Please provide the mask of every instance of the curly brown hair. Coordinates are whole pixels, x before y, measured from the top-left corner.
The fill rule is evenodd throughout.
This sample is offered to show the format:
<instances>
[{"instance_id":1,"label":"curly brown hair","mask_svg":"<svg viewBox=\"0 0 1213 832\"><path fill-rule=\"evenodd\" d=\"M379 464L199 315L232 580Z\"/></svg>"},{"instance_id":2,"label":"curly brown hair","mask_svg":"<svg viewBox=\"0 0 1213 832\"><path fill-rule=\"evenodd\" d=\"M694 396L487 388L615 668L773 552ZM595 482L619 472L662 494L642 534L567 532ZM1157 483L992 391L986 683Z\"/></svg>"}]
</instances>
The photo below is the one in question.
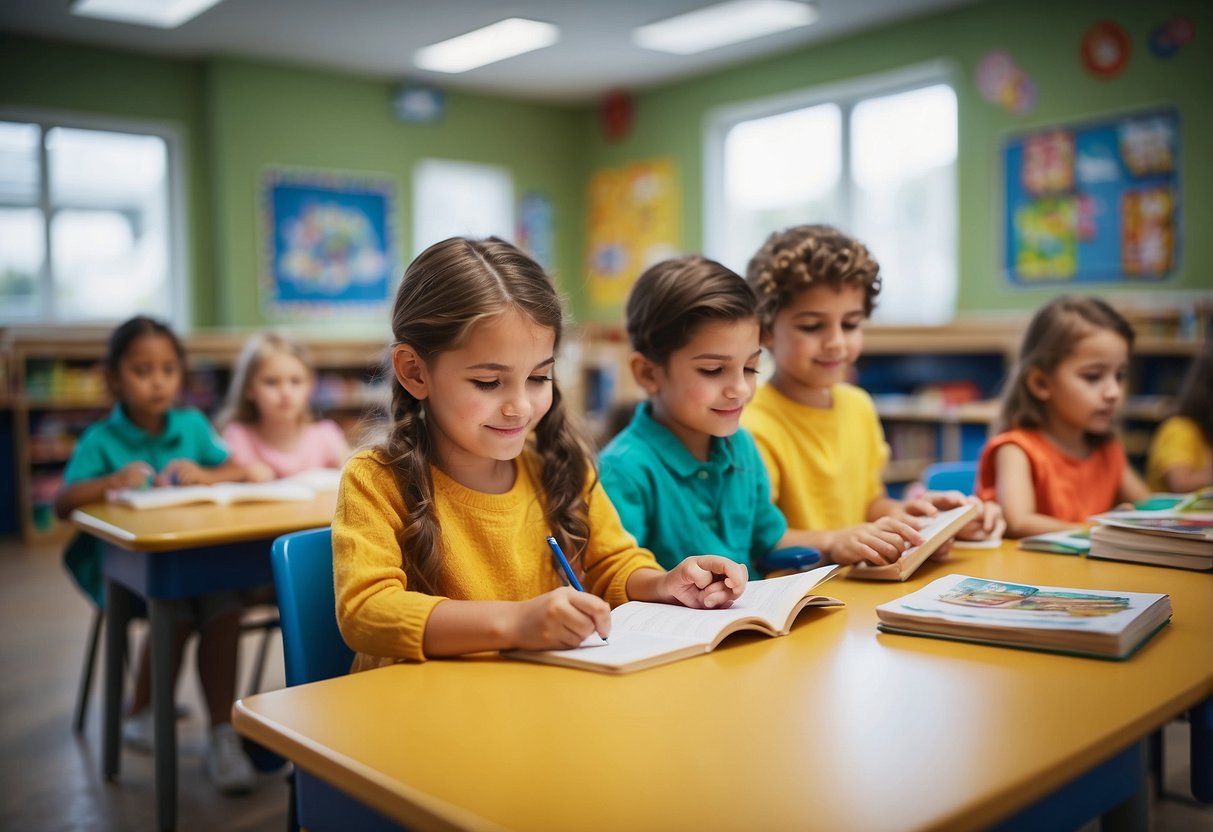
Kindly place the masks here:
<instances>
[{"instance_id":1,"label":"curly brown hair","mask_svg":"<svg viewBox=\"0 0 1213 832\"><path fill-rule=\"evenodd\" d=\"M558 349L565 318L558 292L541 266L514 246L497 238L478 240L456 237L431 245L409 265L399 286L393 310L392 327L395 344L409 344L425 362L431 361L440 353L460 346L478 323L512 308L554 333ZM382 447L389 458L407 510L402 564L411 586L431 594L439 594L438 580L442 547L434 502L434 489L430 466L435 458L435 443L426 414L427 403L412 396L401 384L395 384L392 391L389 433ZM582 560L590 532L585 490L594 463L589 446L575 425L556 383L552 383L552 406L535 428L534 443L543 463L540 475L545 514L551 531L577 571L583 571Z\"/></svg>"},{"instance_id":2,"label":"curly brown hair","mask_svg":"<svg viewBox=\"0 0 1213 832\"><path fill-rule=\"evenodd\" d=\"M881 288L880 266L864 244L829 225L799 225L771 234L749 262L746 272L746 279L757 297L759 318L764 332L769 332L777 313L801 291L812 286L825 285L838 289L847 286L861 286L864 291L864 313L870 316Z\"/></svg>"}]
</instances>

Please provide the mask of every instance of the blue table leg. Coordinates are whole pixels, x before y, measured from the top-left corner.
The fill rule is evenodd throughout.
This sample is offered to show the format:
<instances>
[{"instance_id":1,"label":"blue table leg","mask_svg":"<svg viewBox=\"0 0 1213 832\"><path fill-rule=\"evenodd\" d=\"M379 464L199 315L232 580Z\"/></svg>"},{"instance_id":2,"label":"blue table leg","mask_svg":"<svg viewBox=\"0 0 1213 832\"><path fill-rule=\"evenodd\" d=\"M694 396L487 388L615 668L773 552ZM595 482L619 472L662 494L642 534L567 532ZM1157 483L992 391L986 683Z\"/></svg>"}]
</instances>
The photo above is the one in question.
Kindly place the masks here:
<instances>
[{"instance_id":1,"label":"blue table leg","mask_svg":"<svg viewBox=\"0 0 1213 832\"><path fill-rule=\"evenodd\" d=\"M123 664L130 605L130 593L125 587L112 580L106 580L104 679L102 741L102 774L104 780L111 781L118 775L120 767L120 728L123 691Z\"/></svg>"},{"instance_id":2,"label":"blue table leg","mask_svg":"<svg viewBox=\"0 0 1213 832\"><path fill-rule=\"evenodd\" d=\"M1198 704L1190 711L1190 742L1191 788L1194 796L1203 803L1213 803L1213 696Z\"/></svg>"},{"instance_id":3,"label":"blue table leg","mask_svg":"<svg viewBox=\"0 0 1213 832\"><path fill-rule=\"evenodd\" d=\"M177 775L176 760L176 733L174 699L174 658L175 624L171 602L162 599L148 598L151 646L151 687L154 729L154 758L157 825L160 830L174 829L176 820Z\"/></svg>"}]
</instances>

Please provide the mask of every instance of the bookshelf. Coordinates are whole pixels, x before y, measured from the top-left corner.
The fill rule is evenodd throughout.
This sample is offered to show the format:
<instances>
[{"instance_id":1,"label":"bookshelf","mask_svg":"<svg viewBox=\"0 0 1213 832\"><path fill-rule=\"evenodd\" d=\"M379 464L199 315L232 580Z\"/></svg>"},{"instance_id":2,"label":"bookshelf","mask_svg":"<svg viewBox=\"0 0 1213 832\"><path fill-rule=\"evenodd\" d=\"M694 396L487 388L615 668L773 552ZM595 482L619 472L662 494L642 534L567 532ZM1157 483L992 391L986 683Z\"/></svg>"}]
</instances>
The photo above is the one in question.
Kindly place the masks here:
<instances>
[{"instance_id":1,"label":"bookshelf","mask_svg":"<svg viewBox=\"0 0 1213 832\"><path fill-rule=\"evenodd\" d=\"M112 405L101 364L109 329L82 328L69 330L7 330L0 334L0 425L7 437L0 459L7 476L0 480L0 493L11 488L17 509L12 528L0 529L0 534L18 533L26 542L65 539L69 530L54 517L53 502L77 438L87 426L104 417ZM355 442L372 416L385 412L389 390L379 377L385 344L362 340L314 338L301 338L311 354L316 372L316 392L312 402L318 417L334 419ZM183 338L187 353L187 369L181 401L214 416L222 404L234 364L249 333L201 332Z\"/></svg>"}]
</instances>

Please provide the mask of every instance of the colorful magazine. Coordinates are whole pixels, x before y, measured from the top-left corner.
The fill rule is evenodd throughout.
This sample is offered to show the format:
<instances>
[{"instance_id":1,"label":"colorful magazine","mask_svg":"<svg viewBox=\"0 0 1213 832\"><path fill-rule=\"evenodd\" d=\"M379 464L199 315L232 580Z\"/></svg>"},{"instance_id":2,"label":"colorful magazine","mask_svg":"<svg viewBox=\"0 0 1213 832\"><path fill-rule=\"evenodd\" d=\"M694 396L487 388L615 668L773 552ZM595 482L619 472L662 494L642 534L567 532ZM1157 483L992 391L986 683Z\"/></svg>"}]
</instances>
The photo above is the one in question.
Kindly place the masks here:
<instances>
[{"instance_id":1,"label":"colorful magazine","mask_svg":"<svg viewBox=\"0 0 1213 832\"><path fill-rule=\"evenodd\" d=\"M1170 597L1165 594L1039 586L950 574L913 593L876 607L881 632L944 638L1113 659L1127 658L1169 621L1171 614Z\"/></svg>"}]
</instances>

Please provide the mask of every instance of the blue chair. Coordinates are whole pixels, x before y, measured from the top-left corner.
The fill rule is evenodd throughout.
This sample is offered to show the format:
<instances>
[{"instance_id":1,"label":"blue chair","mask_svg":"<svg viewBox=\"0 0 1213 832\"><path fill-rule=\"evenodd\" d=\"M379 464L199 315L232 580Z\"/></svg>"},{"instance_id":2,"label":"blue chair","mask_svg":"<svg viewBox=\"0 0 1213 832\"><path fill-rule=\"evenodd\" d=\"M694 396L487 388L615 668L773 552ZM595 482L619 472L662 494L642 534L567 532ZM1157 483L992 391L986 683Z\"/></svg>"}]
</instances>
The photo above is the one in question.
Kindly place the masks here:
<instances>
[{"instance_id":1,"label":"blue chair","mask_svg":"<svg viewBox=\"0 0 1213 832\"><path fill-rule=\"evenodd\" d=\"M291 686L324 680L348 673L355 654L344 642L337 625L333 579L331 529L326 527L283 535L274 541L271 552L271 564L278 601L283 645L286 686ZM297 766L292 781L290 829L304 827L311 830L342 829L397 830L401 827Z\"/></svg>"},{"instance_id":2,"label":"blue chair","mask_svg":"<svg viewBox=\"0 0 1213 832\"><path fill-rule=\"evenodd\" d=\"M932 463L924 469L922 477L925 486L928 490L937 491L957 490L967 495L974 493L977 470L977 461L962 461L960 462L944 462Z\"/></svg>"}]
</instances>

